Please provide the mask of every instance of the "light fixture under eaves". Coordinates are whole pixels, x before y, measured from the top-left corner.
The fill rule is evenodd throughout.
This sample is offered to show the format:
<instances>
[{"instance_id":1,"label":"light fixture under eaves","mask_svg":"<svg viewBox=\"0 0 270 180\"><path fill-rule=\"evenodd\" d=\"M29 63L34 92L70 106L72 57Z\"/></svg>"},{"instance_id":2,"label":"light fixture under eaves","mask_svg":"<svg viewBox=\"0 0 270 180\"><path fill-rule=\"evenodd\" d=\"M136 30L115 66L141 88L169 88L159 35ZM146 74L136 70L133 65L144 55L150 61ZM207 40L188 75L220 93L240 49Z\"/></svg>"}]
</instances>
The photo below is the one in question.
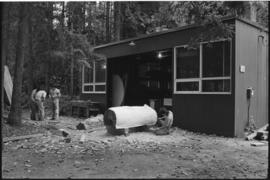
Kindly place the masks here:
<instances>
[{"instance_id":1,"label":"light fixture under eaves","mask_svg":"<svg viewBox=\"0 0 270 180\"><path fill-rule=\"evenodd\" d=\"M163 57L161 52L158 52L157 57L160 59Z\"/></svg>"},{"instance_id":2,"label":"light fixture under eaves","mask_svg":"<svg viewBox=\"0 0 270 180\"><path fill-rule=\"evenodd\" d=\"M134 46L137 45L133 42L135 41L130 41L129 46Z\"/></svg>"},{"instance_id":3,"label":"light fixture under eaves","mask_svg":"<svg viewBox=\"0 0 270 180\"><path fill-rule=\"evenodd\" d=\"M168 54L165 54L169 51L165 50L163 51L158 51L157 54L157 58L160 59L164 58L168 56Z\"/></svg>"}]
</instances>

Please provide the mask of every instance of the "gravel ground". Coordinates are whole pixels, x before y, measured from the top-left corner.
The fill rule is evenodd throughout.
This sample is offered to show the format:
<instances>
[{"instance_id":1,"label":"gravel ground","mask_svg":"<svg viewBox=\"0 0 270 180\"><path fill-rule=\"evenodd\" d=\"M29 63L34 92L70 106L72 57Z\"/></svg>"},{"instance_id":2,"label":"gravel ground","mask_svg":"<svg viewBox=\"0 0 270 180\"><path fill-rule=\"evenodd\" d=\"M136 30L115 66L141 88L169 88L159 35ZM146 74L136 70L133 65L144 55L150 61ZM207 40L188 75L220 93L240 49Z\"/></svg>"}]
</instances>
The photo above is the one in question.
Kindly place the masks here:
<instances>
[{"instance_id":1,"label":"gravel ground","mask_svg":"<svg viewBox=\"0 0 270 180\"><path fill-rule=\"evenodd\" d=\"M157 136L150 132L134 132L127 136L114 136L107 134L101 118L92 118L91 128L87 130L76 130L76 125L84 119L81 119L62 116L58 122L47 120L43 122L30 121L28 112L24 112L24 123L36 130L44 133L43 137L5 143L2 153L2 177L5 178L208 178L213 179L222 178L268 178L268 143L264 146L257 147L251 146L251 142L236 138L227 138L189 132L181 129L176 129L172 134L164 136ZM70 143L55 129L59 128L65 129L69 134ZM84 141L80 142L81 137L84 136ZM29 133L33 132L29 129Z\"/></svg>"}]
</instances>

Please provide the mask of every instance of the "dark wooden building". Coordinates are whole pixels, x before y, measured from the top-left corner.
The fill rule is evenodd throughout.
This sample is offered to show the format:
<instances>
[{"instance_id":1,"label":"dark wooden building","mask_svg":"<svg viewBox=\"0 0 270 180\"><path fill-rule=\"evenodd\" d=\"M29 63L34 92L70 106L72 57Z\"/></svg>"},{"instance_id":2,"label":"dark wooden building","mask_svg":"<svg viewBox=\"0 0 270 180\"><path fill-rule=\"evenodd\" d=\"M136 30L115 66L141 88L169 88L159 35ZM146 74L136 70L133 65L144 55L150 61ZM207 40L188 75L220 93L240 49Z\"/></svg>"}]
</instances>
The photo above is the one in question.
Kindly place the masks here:
<instances>
[{"instance_id":1,"label":"dark wooden building","mask_svg":"<svg viewBox=\"0 0 270 180\"><path fill-rule=\"evenodd\" d=\"M103 102L106 107L125 105L139 105L148 104L157 109L161 106L166 106L174 112L174 125L189 130L232 137L243 137L245 128L251 119L258 128L268 123L268 62L268 31L253 23L237 18L226 18L222 21L231 24L234 28L234 37L226 39L211 39L198 43L197 47L190 49L187 45L191 39L200 32L200 27L196 25L190 25L171 30L165 31L95 47L94 52L105 55L107 60L94 62L91 69L84 67L82 78L82 98Z\"/></svg>"}]
</instances>

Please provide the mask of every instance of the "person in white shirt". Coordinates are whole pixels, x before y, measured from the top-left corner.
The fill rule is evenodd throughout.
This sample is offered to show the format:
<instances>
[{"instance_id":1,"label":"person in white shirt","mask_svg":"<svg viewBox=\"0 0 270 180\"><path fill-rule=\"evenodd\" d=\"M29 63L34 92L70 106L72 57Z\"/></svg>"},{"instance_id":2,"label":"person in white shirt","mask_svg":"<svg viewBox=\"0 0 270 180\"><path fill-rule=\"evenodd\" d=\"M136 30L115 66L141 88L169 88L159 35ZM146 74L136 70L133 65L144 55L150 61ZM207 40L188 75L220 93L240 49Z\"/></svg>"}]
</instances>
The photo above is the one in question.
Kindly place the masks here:
<instances>
[{"instance_id":1,"label":"person in white shirt","mask_svg":"<svg viewBox=\"0 0 270 180\"><path fill-rule=\"evenodd\" d=\"M170 129L173 123L173 113L171 111L164 107L161 107L158 114L159 117L157 123L160 127L156 130L153 132L157 135L166 135L171 133Z\"/></svg>"},{"instance_id":2,"label":"person in white shirt","mask_svg":"<svg viewBox=\"0 0 270 180\"><path fill-rule=\"evenodd\" d=\"M50 92L49 97L51 98L53 103L52 104L53 108L52 119L50 120L59 120L59 100L61 96L60 90L59 89L54 87L55 88L50 89Z\"/></svg>"},{"instance_id":3,"label":"person in white shirt","mask_svg":"<svg viewBox=\"0 0 270 180\"><path fill-rule=\"evenodd\" d=\"M35 98L37 102L38 108L39 120L42 121L44 120L45 116L44 102L46 98L47 94L45 90L38 90L40 91L36 92Z\"/></svg>"},{"instance_id":4,"label":"person in white shirt","mask_svg":"<svg viewBox=\"0 0 270 180\"><path fill-rule=\"evenodd\" d=\"M45 90L41 90L38 88L34 88L31 94L31 119L35 120L39 120L43 121L45 117L44 102L46 98L47 94Z\"/></svg>"}]
</instances>

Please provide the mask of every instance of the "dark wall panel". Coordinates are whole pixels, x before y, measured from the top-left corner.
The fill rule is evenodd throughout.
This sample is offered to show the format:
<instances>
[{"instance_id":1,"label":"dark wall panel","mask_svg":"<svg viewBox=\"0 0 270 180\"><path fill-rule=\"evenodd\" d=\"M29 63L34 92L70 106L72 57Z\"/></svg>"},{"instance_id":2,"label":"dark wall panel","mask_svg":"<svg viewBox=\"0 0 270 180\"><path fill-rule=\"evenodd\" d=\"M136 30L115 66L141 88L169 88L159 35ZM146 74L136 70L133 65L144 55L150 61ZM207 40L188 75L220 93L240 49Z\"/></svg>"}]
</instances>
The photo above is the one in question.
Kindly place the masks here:
<instances>
[{"instance_id":1,"label":"dark wall panel","mask_svg":"<svg viewBox=\"0 0 270 180\"><path fill-rule=\"evenodd\" d=\"M180 127L184 129L201 132L209 134L213 134L231 137L235 136L234 135L234 100L232 95L196 94L173 94L173 105L174 121L174 125Z\"/></svg>"}]
</instances>

